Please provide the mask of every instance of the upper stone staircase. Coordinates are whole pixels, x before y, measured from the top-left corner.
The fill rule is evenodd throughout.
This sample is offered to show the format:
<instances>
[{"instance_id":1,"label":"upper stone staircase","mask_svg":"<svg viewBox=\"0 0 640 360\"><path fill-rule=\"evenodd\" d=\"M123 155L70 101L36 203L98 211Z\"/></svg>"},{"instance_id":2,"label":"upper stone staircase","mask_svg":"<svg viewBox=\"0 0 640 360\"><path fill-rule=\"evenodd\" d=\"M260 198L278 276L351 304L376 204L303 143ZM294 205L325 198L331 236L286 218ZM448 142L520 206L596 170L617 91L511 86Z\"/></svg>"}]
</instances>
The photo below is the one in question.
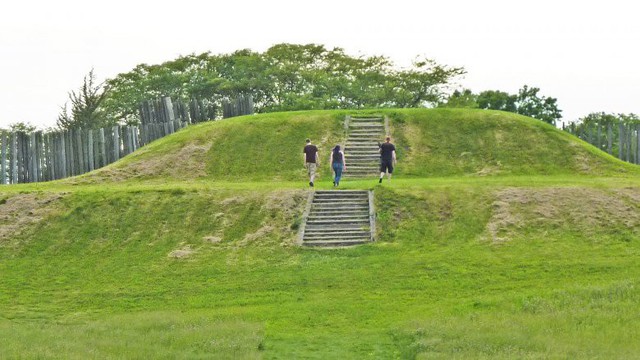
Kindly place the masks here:
<instances>
[{"instance_id":1,"label":"upper stone staircase","mask_svg":"<svg viewBox=\"0 0 640 360\"><path fill-rule=\"evenodd\" d=\"M387 131L386 119L381 117L348 117L344 120L347 128L347 139L344 150L347 168L342 175L347 178L369 177L379 174L379 144L383 141Z\"/></svg>"}]
</instances>

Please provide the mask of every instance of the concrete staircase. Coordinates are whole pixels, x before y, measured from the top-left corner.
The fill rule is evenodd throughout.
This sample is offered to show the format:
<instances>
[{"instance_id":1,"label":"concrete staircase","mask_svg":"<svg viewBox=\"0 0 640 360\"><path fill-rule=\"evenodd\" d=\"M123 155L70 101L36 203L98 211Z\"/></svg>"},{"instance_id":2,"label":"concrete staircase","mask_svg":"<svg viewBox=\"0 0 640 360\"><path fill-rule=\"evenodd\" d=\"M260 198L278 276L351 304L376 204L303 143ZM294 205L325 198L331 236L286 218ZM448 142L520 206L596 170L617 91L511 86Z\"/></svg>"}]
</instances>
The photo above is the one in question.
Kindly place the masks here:
<instances>
[{"instance_id":1,"label":"concrete staircase","mask_svg":"<svg viewBox=\"0 0 640 360\"><path fill-rule=\"evenodd\" d=\"M341 247L366 243L374 240L375 224L375 218L373 206L373 193L369 191L317 191L311 194L301 231L302 246L329 247Z\"/></svg>"},{"instance_id":2,"label":"concrete staircase","mask_svg":"<svg viewBox=\"0 0 640 360\"><path fill-rule=\"evenodd\" d=\"M345 151L347 170L342 174L346 178L355 178L370 177L375 175L379 175L379 148L378 143L383 142L386 134L386 120L381 117L369 117L365 118L351 117L345 118L345 125L347 128L347 140L345 146Z\"/></svg>"}]
</instances>

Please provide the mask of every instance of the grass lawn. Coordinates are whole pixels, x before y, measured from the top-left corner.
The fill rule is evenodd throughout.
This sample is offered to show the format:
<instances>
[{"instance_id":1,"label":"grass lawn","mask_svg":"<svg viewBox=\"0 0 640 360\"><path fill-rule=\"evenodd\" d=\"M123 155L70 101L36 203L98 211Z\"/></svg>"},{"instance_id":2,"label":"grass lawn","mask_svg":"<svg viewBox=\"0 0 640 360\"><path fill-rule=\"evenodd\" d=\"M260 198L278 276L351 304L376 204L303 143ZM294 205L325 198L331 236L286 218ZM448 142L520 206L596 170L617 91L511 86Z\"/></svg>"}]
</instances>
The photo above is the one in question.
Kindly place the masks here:
<instances>
[{"instance_id":1,"label":"grass lawn","mask_svg":"<svg viewBox=\"0 0 640 360\"><path fill-rule=\"evenodd\" d=\"M207 164L201 177L126 176L112 182L113 176L133 175L133 169L117 172L139 160L133 157L100 173L58 182L5 187L0 194L0 358L108 359L113 358L254 358L277 359L304 358L388 358L417 359L486 358L636 358L640 352L637 340L640 329L640 181L633 167L611 160L579 143L571 146L578 155L588 157L593 174L561 162L538 175L538 164L506 161L507 151L492 154L502 165L498 172L477 174L484 168L473 165L487 156L480 146L456 166L438 167L438 160L422 156L416 149L433 149L432 135L415 135L423 124L408 112L393 123L401 151L398 177L379 186L375 179L342 182L344 189L374 189L378 229L377 242L348 249L324 250L294 246L308 190L294 165L279 178L268 166L244 175L245 167L227 167L229 173L238 173L239 181L216 173L220 167L209 154L219 141L215 139L203 156ZM317 133L340 137L334 116L320 117ZM177 151L187 146L190 137L181 132L164 140ZM316 188L332 188L327 173ZM436 154L460 152L454 144ZM153 158L157 148L137 156ZM200 129L202 144L211 138Z\"/></svg>"}]
</instances>

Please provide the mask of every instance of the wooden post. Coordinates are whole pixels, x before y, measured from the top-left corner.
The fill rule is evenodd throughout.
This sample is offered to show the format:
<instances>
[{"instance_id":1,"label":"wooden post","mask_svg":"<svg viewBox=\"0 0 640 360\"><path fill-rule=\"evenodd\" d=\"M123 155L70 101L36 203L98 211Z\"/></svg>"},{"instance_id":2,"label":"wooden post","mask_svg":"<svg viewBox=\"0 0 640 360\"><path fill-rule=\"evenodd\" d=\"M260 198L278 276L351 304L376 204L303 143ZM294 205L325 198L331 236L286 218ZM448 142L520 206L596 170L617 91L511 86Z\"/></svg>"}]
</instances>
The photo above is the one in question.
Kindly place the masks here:
<instances>
[{"instance_id":1,"label":"wooden post","mask_svg":"<svg viewBox=\"0 0 640 360\"><path fill-rule=\"evenodd\" d=\"M107 164L107 156L105 140L104 128L100 128L99 131L100 152L100 166L106 166Z\"/></svg>"},{"instance_id":2,"label":"wooden post","mask_svg":"<svg viewBox=\"0 0 640 360\"><path fill-rule=\"evenodd\" d=\"M76 141L75 145L77 156L77 175L80 175L86 172L85 155L84 147L83 142L83 130L79 128L74 130L75 134L75 141Z\"/></svg>"},{"instance_id":3,"label":"wooden post","mask_svg":"<svg viewBox=\"0 0 640 360\"><path fill-rule=\"evenodd\" d=\"M619 146L618 157L619 159L623 160L623 156L624 136L624 125L621 120L618 125L619 125Z\"/></svg>"},{"instance_id":4,"label":"wooden post","mask_svg":"<svg viewBox=\"0 0 640 360\"><path fill-rule=\"evenodd\" d=\"M60 151L60 159L59 163L60 171L60 178L66 178L68 175L67 161L66 142L64 134L64 132L59 132L58 135Z\"/></svg>"},{"instance_id":5,"label":"wooden post","mask_svg":"<svg viewBox=\"0 0 640 360\"><path fill-rule=\"evenodd\" d=\"M612 128L612 124L609 120L607 123L607 151L611 156L612 152L612 145L613 135Z\"/></svg>"},{"instance_id":6,"label":"wooden post","mask_svg":"<svg viewBox=\"0 0 640 360\"><path fill-rule=\"evenodd\" d=\"M65 131L66 139L67 152L68 170L68 176L72 176L76 175L75 160L74 148L73 143L73 133L71 129L66 132Z\"/></svg>"},{"instance_id":7,"label":"wooden post","mask_svg":"<svg viewBox=\"0 0 640 360\"><path fill-rule=\"evenodd\" d=\"M45 136L45 140L47 151L47 180L55 180L55 158L54 137L53 139L54 133L46 133Z\"/></svg>"},{"instance_id":8,"label":"wooden post","mask_svg":"<svg viewBox=\"0 0 640 360\"><path fill-rule=\"evenodd\" d=\"M132 150L136 151L140 146L139 132L139 126L138 128L137 126L132 128L133 139L134 149Z\"/></svg>"},{"instance_id":9,"label":"wooden post","mask_svg":"<svg viewBox=\"0 0 640 360\"><path fill-rule=\"evenodd\" d=\"M28 182L38 182L37 159L36 153L37 155L36 133L32 132L29 136L29 156L28 154L29 162L29 173Z\"/></svg>"},{"instance_id":10,"label":"wooden post","mask_svg":"<svg viewBox=\"0 0 640 360\"><path fill-rule=\"evenodd\" d=\"M27 156L28 152L29 140L27 134L20 132L18 134L18 171L19 173L18 178L18 182L23 183L23 184L27 182L28 169L29 165Z\"/></svg>"},{"instance_id":11,"label":"wooden post","mask_svg":"<svg viewBox=\"0 0 640 360\"><path fill-rule=\"evenodd\" d=\"M42 131L35 132L35 148L34 146L35 154L35 171L36 169L35 175L36 181L44 181L44 168L43 163L44 157L43 150L44 152L43 135Z\"/></svg>"},{"instance_id":12,"label":"wooden post","mask_svg":"<svg viewBox=\"0 0 640 360\"><path fill-rule=\"evenodd\" d=\"M636 124L636 164L639 164L640 166L640 123Z\"/></svg>"},{"instance_id":13,"label":"wooden post","mask_svg":"<svg viewBox=\"0 0 640 360\"><path fill-rule=\"evenodd\" d=\"M126 126L125 128L127 147L127 155L133 152L134 151L133 138L132 127L130 126Z\"/></svg>"},{"instance_id":14,"label":"wooden post","mask_svg":"<svg viewBox=\"0 0 640 360\"><path fill-rule=\"evenodd\" d=\"M18 134L14 131L11 135L11 164L10 162L11 174L10 183L14 184L18 183L18 153L17 155L18 149Z\"/></svg>"},{"instance_id":15,"label":"wooden post","mask_svg":"<svg viewBox=\"0 0 640 360\"><path fill-rule=\"evenodd\" d=\"M626 160L627 162L631 162L631 156L632 148L631 150L632 138L632 128L630 123L626 123L628 124L625 124L625 132L626 138L625 136L626 148Z\"/></svg>"},{"instance_id":16,"label":"wooden post","mask_svg":"<svg viewBox=\"0 0 640 360\"><path fill-rule=\"evenodd\" d=\"M162 101L165 114L164 118L164 122L169 122L175 120L175 115L171 98L167 96L162 98Z\"/></svg>"},{"instance_id":17,"label":"wooden post","mask_svg":"<svg viewBox=\"0 0 640 360\"><path fill-rule=\"evenodd\" d=\"M95 168L94 159L94 146L93 133L93 129L92 131L91 129L87 131L87 136L88 136L87 140L88 150L88 170L92 172Z\"/></svg>"},{"instance_id":18,"label":"wooden post","mask_svg":"<svg viewBox=\"0 0 640 360\"><path fill-rule=\"evenodd\" d=\"M0 172L1 170L0 179L0 180L3 185L8 183L7 182L7 162L6 164L7 156L8 145L7 140L8 138L6 133L2 131L1 157Z\"/></svg>"},{"instance_id":19,"label":"wooden post","mask_svg":"<svg viewBox=\"0 0 640 360\"><path fill-rule=\"evenodd\" d=\"M119 160L120 158L120 137L119 135L120 127L117 125L112 128L113 134L113 149L114 162Z\"/></svg>"}]
</instances>

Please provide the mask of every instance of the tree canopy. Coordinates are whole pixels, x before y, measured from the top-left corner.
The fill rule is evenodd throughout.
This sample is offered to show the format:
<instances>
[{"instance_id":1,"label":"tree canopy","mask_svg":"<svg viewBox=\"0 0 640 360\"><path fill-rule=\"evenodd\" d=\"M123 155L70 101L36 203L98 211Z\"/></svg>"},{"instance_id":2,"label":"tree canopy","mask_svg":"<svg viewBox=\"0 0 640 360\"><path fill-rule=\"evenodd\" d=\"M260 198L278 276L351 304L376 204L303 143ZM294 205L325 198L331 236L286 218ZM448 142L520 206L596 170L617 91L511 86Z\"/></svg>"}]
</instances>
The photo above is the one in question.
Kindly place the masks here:
<instances>
[{"instance_id":1,"label":"tree canopy","mask_svg":"<svg viewBox=\"0 0 640 360\"><path fill-rule=\"evenodd\" d=\"M322 45L278 44L261 53L245 49L228 54L214 55L209 53L187 55L158 65L142 64L107 81L109 92L104 101L103 107L108 117L122 121L137 117L139 105L142 101L165 96L188 101L194 98L202 99L219 104L223 99L232 98L240 94L251 94L258 112L323 109L390 107L417 107L437 104L445 98L445 86L456 77L465 73L464 68L441 65L430 59L416 59L409 68L401 69L385 56L355 57L348 55L340 48L327 49Z\"/></svg>"},{"instance_id":2,"label":"tree canopy","mask_svg":"<svg viewBox=\"0 0 640 360\"><path fill-rule=\"evenodd\" d=\"M58 127L62 129L79 128L90 129L94 129L108 126L118 122L113 120L109 121L101 106L108 92L102 83L97 85L93 68L84 78L83 85L76 91L69 92L69 100L71 103L71 109L67 108L68 102L63 106L57 120Z\"/></svg>"},{"instance_id":3,"label":"tree canopy","mask_svg":"<svg viewBox=\"0 0 640 360\"><path fill-rule=\"evenodd\" d=\"M456 90L446 101L439 105L443 107L464 107L507 111L529 116L543 121L552 124L561 119L561 111L558 107L556 98L541 96L538 94L540 89L536 87L531 87L525 85L515 94L510 94L506 92L497 90L488 90L475 94L470 90L466 89L461 92Z\"/></svg>"}]
</instances>

